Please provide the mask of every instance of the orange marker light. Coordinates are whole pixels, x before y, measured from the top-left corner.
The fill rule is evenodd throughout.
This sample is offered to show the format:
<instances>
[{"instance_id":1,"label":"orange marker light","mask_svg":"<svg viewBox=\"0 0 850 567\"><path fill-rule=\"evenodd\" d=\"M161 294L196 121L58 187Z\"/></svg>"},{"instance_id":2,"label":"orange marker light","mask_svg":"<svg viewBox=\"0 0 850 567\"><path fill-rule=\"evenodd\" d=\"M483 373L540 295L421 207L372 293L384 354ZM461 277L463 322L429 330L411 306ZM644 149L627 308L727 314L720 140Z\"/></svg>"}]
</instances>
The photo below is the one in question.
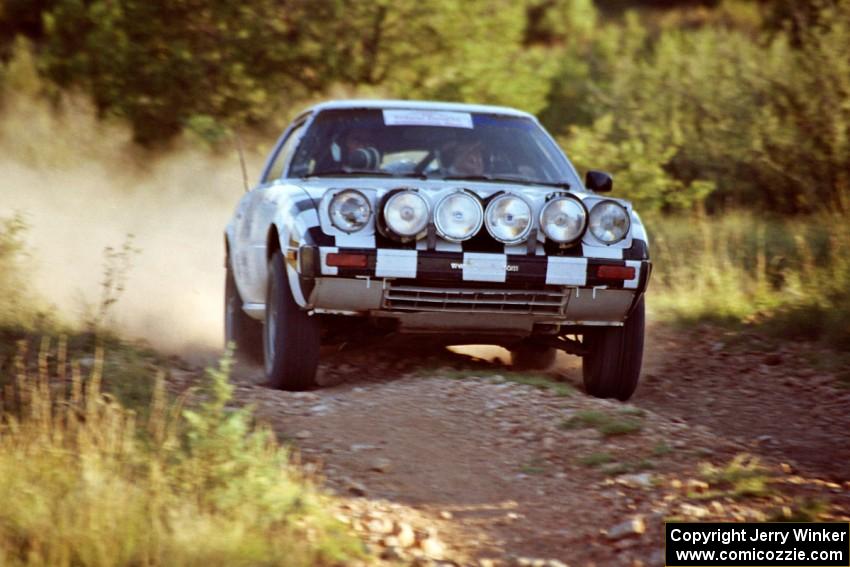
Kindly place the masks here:
<instances>
[{"instance_id":1,"label":"orange marker light","mask_svg":"<svg viewBox=\"0 0 850 567\"><path fill-rule=\"evenodd\" d=\"M597 276L599 279L620 280L632 280L635 276L635 267L601 265L597 269Z\"/></svg>"},{"instance_id":2,"label":"orange marker light","mask_svg":"<svg viewBox=\"0 0 850 567\"><path fill-rule=\"evenodd\" d=\"M358 268L366 268L368 264L368 259L367 255L363 254L337 253L328 253L326 259L327 266L337 267Z\"/></svg>"}]
</instances>

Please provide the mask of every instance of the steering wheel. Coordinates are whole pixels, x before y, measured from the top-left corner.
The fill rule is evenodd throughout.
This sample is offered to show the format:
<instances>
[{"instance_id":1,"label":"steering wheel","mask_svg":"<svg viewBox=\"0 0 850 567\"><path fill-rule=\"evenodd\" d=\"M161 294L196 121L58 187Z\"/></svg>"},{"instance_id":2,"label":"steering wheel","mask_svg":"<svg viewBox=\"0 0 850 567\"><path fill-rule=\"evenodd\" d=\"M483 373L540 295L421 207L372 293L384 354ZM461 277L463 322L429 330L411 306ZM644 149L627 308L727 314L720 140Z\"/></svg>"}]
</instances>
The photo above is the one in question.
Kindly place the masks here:
<instances>
[{"instance_id":1,"label":"steering wheel","mask_svg":"<svg viewBox=\"0 0 850 567\"><path fill-rule=\"evenodd\" d=\"M413 174L421 175L436 156L436 151L432 149L417 163L413 170Z\"/></svg>"}]
</instances>

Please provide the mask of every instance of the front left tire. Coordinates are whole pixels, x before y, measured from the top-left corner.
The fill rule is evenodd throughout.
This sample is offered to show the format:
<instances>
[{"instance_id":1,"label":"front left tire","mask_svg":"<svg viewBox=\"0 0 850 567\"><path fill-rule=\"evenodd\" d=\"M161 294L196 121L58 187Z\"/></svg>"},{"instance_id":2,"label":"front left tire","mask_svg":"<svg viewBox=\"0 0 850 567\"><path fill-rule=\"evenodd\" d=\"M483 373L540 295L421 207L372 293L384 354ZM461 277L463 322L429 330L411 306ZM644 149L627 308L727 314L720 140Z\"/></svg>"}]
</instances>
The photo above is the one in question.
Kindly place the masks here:
<instances>
[{"instance_id":1,"label":"front left tire","mask_svg":"<svg viewBox=\"0 0 850 567\"><path fill-rule=\"evenodd\" d=\"M637 387L641 370L643 354L645 329L645 299L641 297L622 327L607 327L591 328L585 333L584 341L588 347L588 352L584 357L582 366L585 389L589 395L601 398L613 398L626 402L634 393Z\"/></svg>"},{"instance_id":2,"label":"front left tire","mask_svg":"<svg viewBox=\"0 0 850 567\"><path fill-rule=\"evenodd\" d=\"M295 302L291 291L282 253L276 251L270 260L266 304L266 321L264 327L264 363L268 384L272 387L285 390L305 390L317 387L316 376L319 358L320 330L318 319L310 315Z\"/></svg>"}]
</instances>

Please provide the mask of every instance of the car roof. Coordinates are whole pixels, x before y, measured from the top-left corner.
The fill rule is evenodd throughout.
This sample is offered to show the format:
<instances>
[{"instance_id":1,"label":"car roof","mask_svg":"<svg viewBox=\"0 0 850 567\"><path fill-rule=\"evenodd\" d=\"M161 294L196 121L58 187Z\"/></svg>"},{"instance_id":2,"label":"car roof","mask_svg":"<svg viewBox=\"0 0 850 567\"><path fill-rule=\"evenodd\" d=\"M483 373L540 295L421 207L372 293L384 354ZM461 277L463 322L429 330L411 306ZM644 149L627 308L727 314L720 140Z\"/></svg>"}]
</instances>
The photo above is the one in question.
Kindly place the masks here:
<instances>
[{"instance_id":1,"label":"car roof","mask_svg":"<svg viewBox=\"0 0 850 567\"><path fill-rule=\"evenodd\" d=\"M450 111L480 113L497 114L524 117L536 120L533 115L510 107L446 102L399 100L378 100L356 99L348 99L344 100L335 100L323 102L310 107L308 111L317 112L332 109L396 109L429 110Z\"/></svg>"}]
</instances>

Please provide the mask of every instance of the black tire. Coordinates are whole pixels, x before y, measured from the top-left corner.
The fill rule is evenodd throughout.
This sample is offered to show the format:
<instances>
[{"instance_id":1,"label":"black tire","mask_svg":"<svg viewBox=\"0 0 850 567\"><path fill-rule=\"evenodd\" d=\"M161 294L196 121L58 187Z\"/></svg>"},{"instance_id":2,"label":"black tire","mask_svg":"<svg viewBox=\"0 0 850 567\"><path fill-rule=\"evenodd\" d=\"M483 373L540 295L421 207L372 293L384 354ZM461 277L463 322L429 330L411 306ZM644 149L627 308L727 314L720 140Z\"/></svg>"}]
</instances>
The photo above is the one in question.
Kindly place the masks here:
<instances>
[{"instance_id":1,"label":"black tire","mask_svg":"<svg viewBox=\"0 0 850 567\"><path fill-rule=\"evenodd\" d=\"M645 313L644 299L641 297L623 327L608 327L588 330L584 337L589 351L583 358L583 379L586 392L592 396L602 398L613 398L623 401L628 400L636 390L641 370L644 343Z\"/></svg>"},{"instance_id":2,"label":"black tire","mask_svg":"<svg viewBox=\"0 0 850 567\"><path fill-rule=\"evenodd\" d=\"M261 364L263 359L263 348L262 323L248 316L243 310L243 302L239 294L231 267L228 260L226 268L224 308L224 334L225 346L232 342L235 346L234 355L237 359L256 364Z\"/></svg>"},{"instance_id":3,"label":"black tire","mask_svg":"<svg viewBox=\"0 0 850 567\"><path fill-rule=\"evenodd\" d=\"M266 323L264 327L264 364L268 383L271 387L286 390L306 390L317 386L316 375L319 357L320 331L318 320L299 307L292 296L283 257L278 250L270 261L266 305Z\"/></svg>"},{"instance_id":4,"label":"black tire","mask_svg":"<svg viewBox=\"0 0 850 567\"><path fill-rule=\"evenodd\" d=\"M512 366L519 370L547 370L554 364L557 353L556 349L528 341L524 341L511 350L511 360Z\"/></svg>"}]
</instances>

